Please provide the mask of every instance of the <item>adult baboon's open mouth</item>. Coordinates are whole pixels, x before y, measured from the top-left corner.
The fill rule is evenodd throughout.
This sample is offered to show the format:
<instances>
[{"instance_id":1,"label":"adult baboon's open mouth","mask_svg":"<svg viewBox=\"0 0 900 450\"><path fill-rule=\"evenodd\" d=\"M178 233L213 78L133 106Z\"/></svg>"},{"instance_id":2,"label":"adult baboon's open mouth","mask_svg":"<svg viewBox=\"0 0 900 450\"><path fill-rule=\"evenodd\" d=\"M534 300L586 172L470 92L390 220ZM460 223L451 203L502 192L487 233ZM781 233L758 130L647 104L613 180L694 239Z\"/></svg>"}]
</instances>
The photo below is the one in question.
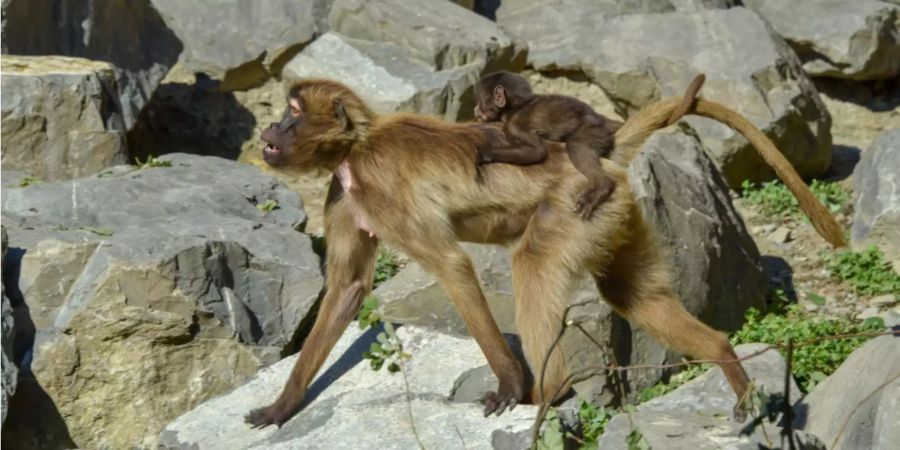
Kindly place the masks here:
<instances>
[{"instance_id":1,"label":"adult baboon's open mouth","mask_svg":"<svg viewBox=\"0 0 900 450\"><path fill-rule=\"evenodd\" d=\"M271 143L267 143L263 150L263 158L266 162L271 164L275 163L279 161L283 154L283 150Z\"/></svg>"}]
</instances>

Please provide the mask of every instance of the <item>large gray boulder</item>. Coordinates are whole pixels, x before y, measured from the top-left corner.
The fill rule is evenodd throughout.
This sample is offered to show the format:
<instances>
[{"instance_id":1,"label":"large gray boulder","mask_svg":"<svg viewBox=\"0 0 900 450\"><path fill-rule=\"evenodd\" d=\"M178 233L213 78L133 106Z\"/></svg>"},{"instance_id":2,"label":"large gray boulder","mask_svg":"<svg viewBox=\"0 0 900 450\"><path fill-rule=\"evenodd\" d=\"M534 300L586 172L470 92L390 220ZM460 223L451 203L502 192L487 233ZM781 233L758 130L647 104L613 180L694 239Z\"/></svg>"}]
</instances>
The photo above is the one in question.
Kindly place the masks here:
<instances>
[{"instance_id":1,"label":"large gray boulder","mask_svg":"<svg viewBox=\"0 0 900 450\"><path fill-rule=\"evenodd\" d=\"M807 78L796 55L762 18L746 8L716 9L690 13L640 14L605 16L600 13L570 13L558 6L541 9L535 8L515 13L500 8L497 22L509 33L529 45L529 64L539 71L560 71L582 72L606 91L622 116L626 117L647 104L662 97L682 95L689 82L699 73L707 74L700 96L726 104L737 111L767 133L802 176L819 176L829 167L831 159L830 117L815 88ZM693 116L685 119L698 133L704 145L732 188L736 188L746 179L762 181L774 178L774 173L738 133L715 121Z\"/></svg>"},{"instance_id":2,"label":"large gray boulder","mask_svg":"<svg viewBox=\"0 0 900 450\"><path fill-rule=\"evenodd\" d=\"M425 0L417 2L414 14L409 8L409 3L402 0L336 0L332 6L329 17L330 30L353 38L377 42L391 42L408 48L414 56L439 70L474 63L478 63L493 70L508 67L522 66L525 55L524 49L518 46L494 23L472 12L445 0Z\"/></svg>"},{"instance_id":3,"label":"large gray boulder","mask_svg":"<svg viewBox=\"0 0 900 450\"><path fill-rule=\"evenodd\" d=\"M75 56L112 63L116 70L118 91L125 127L132 128L143 106L147 103L156 87L176 61L183 48L181 43L168 27L149 0L110 1L77 0L62 2L55 0L9 0L3 2L2 52L6 54L29 55L58 55Z\"/></svg>"},{"instance_id":4,"label":"large gray boulder","mask_svg":"<svg viewBox=\"0 0 900 450\"><path fill-rule=\"evenodd\" d=\"M2 213L13 243L24 252L18 268L18 287L35 329L30 369L77 445L92 448L150 447L163 424L209 397L229 389L255 373L259 367L275 360L316 300L323 284L319 258L312 250L310 239L300 232L306 219L299 196L254 168L222 159L175 154L162 158L172 166L142 169L121 165L90 178L18 188L4 187ZM277 202L278 208L267 213L259 206ZM28 423L18 425L17 433L25 439ZM37 431L32 438L39 445L45 434Z\"/></svg>"},{"instance_id":5,"label":"large gray boulder","mask_svg":"<svg viewBox=\"0 0 900 450\"><path fill-rule=\"evenodd\" d=\"M836 371L793 407L798 413L793 425L817 436L832 450L855 449L887 450L895 448L900 440L900 351L897 336L883 336L870 341L852 353Z\"/></svg>"},{"instance_id":6,"label":"large gray boulder","mask_svg":"<svg viewBox=\"0 0 900 450\"><path fill-rule=\"evenodd\" d=\"M318 30L313 0L296 1L292 0L261 1L249 0L202 0L196 1L164 0L151 0L154 6L185 47L179 58L180 68L193 74L200 73L218 82L217 89L225 91L240 90L259 85L271 76L279 76L283 65L316 36Z\"/></svg>"},{"instance_id":7,"label":"large gray boulder","mask_svg":"<svg viewBox=\"0 0 900 450\"><path fill-rule=\"evenodd\" d=\"M851 238L854 246L862 247L875 243L888 255L888 260L896 259L900 254L900 128L880 134L873 143L863 154L853 173L854 191L855 200L854 205L855 213L851 230Z\"/></svg>"},{"instance_id":8,"label":"large gray boulder","mask_svg":"<svg viewBox=\"0 0 900 450\"><path fill-rule=\"evenodd\" d=\"M361 356L374 340L375 331L362 332L353 323L328 356L320 374L311 386L305 407L281 428L270 427L253 431L243 421L244 414L275 399L288 377L298 355L285 359L263 370L246 384L226 394L206 402L167 425L158 438L161 449L220 449L224 448L275 449L303 448L308 449L404 449L417 447L416 432L423 448L493 449L493 443L508 435L527 433L536 413L536 406L520 405L498 417L483 418L481 405L472 402L460 403L446 401L456 379L469 369L484 363L484 357L474 340L454 337L415 327L405 326L396 330L405 351L413 355L405 364L408 389L402 373L374 372Z\"/></svg>"},{"instance_id":9,"label":"large gray boulder","mask_svg":"<svg viewBox=\"0 0 900 450\"><path fill-rule=\"evenodd\" d=\"M634 413L617 415L610 420L598 442L598 449L630 450L627 439L632 430L638 430L643 436L644 443L655 449L677 449L716 450L724 448L746 450L768 448L789 449L786 444L778 445L781 429L765 420L746 434L741 431L750 423L735 422L732 418L732 408L737 400L720 369L716 367L668 394L639 405ZM772 350L746 360L743 364L755 387L776 398L784 394L784 375L786 364L777 351ZM803 432L795 432L794 437L801 443L796 449L807 450L825 450L824 446L813 436ZM746 356L765 348L766 344L747 344L736 347L736 353L740 356ZM792 379L790 389L791 398L797 398L799 390Z\"/></svg>"},{"instance_id":10,"label":"large gray boulder","mask_svg":"<svg viewBox=\"0 0 900 450\"><path fill-rule=\"evenodd\" d=\"M329 11L329 30L359 41L369 41L369 45L351 41L350 45L366 56L358 57L349 49L340 49L337 42L328 42L329 47L354 60L369 59L373 62L361 61L368 74L351 77L362 88L366 86L360 79L370 81L369 88L391 90L373 97L388 95L390 104L407 103L401 109L441 115L449 119L471 119L474 105L471 87L481 73L497 70L520 70L524 65L527 51L525 47L515 43L493 22L471 11L446 0L428 0L417 2L414 15L404 0L336 0ZM349 73L348 64L336 72ZM369 68L373 63L388 73ZM330 62L327 67L335 67L340 63Z\"/></svg>"},{"instance_id":11,"label":"large gray boulder","mask_svg":"<svg viewBox=\"0 0 900 450\"><path fill-rule=\"evenodd\" d=\"M689 311L717 329L732 330L740 327L744 313L749 307L764 308L765 278L759 262L759 254L742 221L732 205L725 182L695 139L684 134L657 134L650 139L630 169L632 188L645 216L660 233L666 249L671 253L678 292ZM633 329L603 302L594 284L586 280L578 283L570 297L570 304L579 305L570 310L567 319L582 325L605 348L599 349L577 329L568 328L561 345L572 368L606 365L610 350L614 349L620 364L661 364L676 357L642 331ZM464 323L435 279L415 263L410 263L395 276L378 287L375 292L384 305L384 316L391 320L461 334L466 332ZM502 331L515 334L514 303L510 274L511 263L508 251L499 247L469 244L464 247L472 257L490 308ZM604 376L575 387L582 396L602 402L611 401ZM631 375L631 388L636 390L654 383L662 376L662 371L642 371Z\"/></svg>"},{"instance_id":12,"label":"large gray boulder","mask_svg":"<svg viewBox=\"0 0 900 450\"><path fill-rule=\"evenodd\" d=\"M477 80L483 65L477 63L440 70L417 58L410 49L392 42L375 42L349 38L334 32L329 32L316 40L290 61L284 68L285 79L324 78L340 80L360 95L376 112L385 113L404 111L442 116L451 121L462 115L471 115L471 108L463 111L462 97Z\"/></svg>"},{"instance_id":13,"label":"large gray boulder","mask_svg":"<svg viewBox=\"0 0 900 450\"><path fill-rule=\"evenodd\" d=\"M744 313L749 307L764 308L764 298L767 291L765 274L760 263L760 255L739 214L733 207L726 183L705 151L695 138L681 133L666 134L658 133L649 139L631 165L629 172L632 188L646 218L662 236L664 247L673 253L676 284L680 295L688 310L716 328L724 330L736 330L743 324Z\"/></svg>"},{"instance_id":14,"label":"large gray boulder","mask_svg":"<svg viewBox=\"0 0 900 450\"><path fill-rule=\"evenodd\" d=\"M115 69L108 63L68 57L29 57L5 55L0 73L3 93L1 105L3 142L2 161L4 169L19 169L43 180L51 181L82 177L112 166L125 163L127 152L122 112L115 97L116 84Z\"/></svg>"},{"instance_id":15,"label":"large gray boulder","mask_svg":"<svg viewBox=\"0 0 900 450\"><path fill-rule=\"evenodd\" d=\"M900 74L900 7L876 0L745 0L745 5L762 15L791 46L803 62L803 68L809 75L859 80L892 78Z\"/></svg>"}]
</instances>

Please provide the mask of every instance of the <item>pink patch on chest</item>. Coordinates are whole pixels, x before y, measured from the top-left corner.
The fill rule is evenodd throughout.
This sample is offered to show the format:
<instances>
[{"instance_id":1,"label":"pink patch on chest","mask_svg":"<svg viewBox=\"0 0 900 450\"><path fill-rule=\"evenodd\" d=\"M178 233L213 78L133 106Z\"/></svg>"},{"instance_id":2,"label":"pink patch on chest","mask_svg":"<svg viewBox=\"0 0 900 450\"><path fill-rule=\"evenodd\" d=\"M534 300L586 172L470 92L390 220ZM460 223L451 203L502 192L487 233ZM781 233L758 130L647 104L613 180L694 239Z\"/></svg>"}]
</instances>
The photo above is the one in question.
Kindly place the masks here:
<instances>
[{"instance_id":1,"label":"pink patch on chest","mask_svg":"<svg viewBox=\"0 0 900 450\"><path fill-rule=\"evenodd\" d=\"M345 160L337 168L336 174L340 181L343 189L345 193L348 197L351 203L351 207L353 211L354 219L357 228L368 233L369 237L374 237L375 234L368 222L367 218L353 197L351 192L351 188L353 185L353 178L348 164Z\"/></svg>"}]
</instances>

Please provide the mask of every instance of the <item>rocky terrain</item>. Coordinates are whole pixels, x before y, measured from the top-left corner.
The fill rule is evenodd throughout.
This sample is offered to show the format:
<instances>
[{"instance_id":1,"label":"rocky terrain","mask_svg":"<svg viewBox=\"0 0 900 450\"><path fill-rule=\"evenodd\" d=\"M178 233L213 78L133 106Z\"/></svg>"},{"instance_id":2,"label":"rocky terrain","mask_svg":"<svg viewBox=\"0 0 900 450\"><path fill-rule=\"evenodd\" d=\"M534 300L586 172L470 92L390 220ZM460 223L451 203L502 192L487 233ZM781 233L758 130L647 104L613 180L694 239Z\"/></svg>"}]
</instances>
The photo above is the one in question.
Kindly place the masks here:
<instances>
[{"instance_id":1,"label":"rocky terrain","mask_svg":"<svg viewBox=\"0 0 900 450\"><path fill-rule=\"evenodd\" d=\"M863 326L870 332L900 325L900 2L894 0L415 0L132 0L2 0L2 13L2 298L3 446L20 449L459 448L528 449L539 407L525 404L499 417L483 418L476 400L497 381L436 280L414 261L386 247L378 260L378 313L411 358L399 362L401 374L374 370L363 354L386 328L351 325L319 374L303 410L283 427L252 431L241 416L277 395L315 316L325 277L322 212L330 174L288 174L274 171L261 160L260 129L282 116L284 86L297 78L336 78L356 90L378 113L415 112L453 121L472 120L474 82L485 73L503 69L525 74L537 92L573 95L611 118L626 119L648 103L681 93L697 72L707 74L701 96L734 108L767 134L809 183L816 183L851 240L852 253L835 252L789 204L777 185L762 186L775 175L738 132L695 115L653 135L629 169L631 188L671 255L679 294L690 312L723 332L747 331L750 309ZM733 397L717 368L649 400L643 393L677 377L668 366L682 359L618 317L587 280L570 294L569 325L560 343L570 367L577 369L618 364L650 367L621 373L600 372L576 383L574 396L552 409L541 429L541 448L638 448L787 448L782 431L805 449L890 449L900 440L900 340L885 335L844 349L832 368L808 385L802 360L785 384L786 354L767 350L744 363L758 387L778 404L743 425L729 418ZM514 349L517 345L508 252L501 247L467 244L492 311ZM766 343L740 344L741 356L761 352ZM610 414L590 433L596 411Z\"/></svg>"}]
</instances>

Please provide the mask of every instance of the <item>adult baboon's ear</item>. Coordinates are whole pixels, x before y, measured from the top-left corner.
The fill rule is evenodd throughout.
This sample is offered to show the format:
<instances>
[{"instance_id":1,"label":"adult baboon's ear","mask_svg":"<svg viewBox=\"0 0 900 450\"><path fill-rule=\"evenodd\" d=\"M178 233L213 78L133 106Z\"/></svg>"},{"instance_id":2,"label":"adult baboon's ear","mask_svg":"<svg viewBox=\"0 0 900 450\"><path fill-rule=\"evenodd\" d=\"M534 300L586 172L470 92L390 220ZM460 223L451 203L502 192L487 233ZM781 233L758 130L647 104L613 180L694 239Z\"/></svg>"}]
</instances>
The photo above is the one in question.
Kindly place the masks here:
<instances>
[{"instance_id":1,"label":"adult baboon's ear","mask_svg":"<svg viewBox=\"0 0 900 450\"><path fill-rule=\"evenodd\" d=\"M346 111L342 101L339 99L335 99L333 103L334 107L334 112L335 116L341 123L344 130L347 131L352 130L354 125Z\"/></svg>"},{"instance_id":2,"label":"adult baboon's ear","mask_svg":"<svg viewBox=\"0 0 900 450\"><path fill-rule=\"evenodd\" d=\"M507 103L507 97L504 89L502 85L497 85L494 89L493 95L494 101L495 106L499 108L504 108Z\"/></svg>"}]
</instances>

